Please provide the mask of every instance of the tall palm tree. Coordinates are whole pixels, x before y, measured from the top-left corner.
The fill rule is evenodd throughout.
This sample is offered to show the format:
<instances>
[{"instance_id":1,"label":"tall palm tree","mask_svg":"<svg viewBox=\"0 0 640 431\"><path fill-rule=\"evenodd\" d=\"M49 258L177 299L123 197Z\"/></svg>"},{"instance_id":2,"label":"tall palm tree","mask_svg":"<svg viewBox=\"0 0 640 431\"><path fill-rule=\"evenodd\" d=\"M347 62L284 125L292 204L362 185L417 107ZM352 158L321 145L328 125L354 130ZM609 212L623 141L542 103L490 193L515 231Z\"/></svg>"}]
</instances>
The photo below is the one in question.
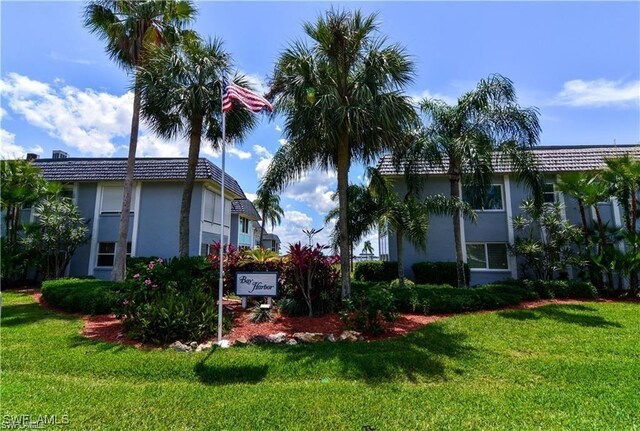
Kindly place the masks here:
<instances>
[{"instance_id":1,"label":"tall palm tree","mask_svg":"<svg viewBox=\"0 0 640 431\"><path fill-rule=\"evenodd\" d=\"M631 157L628 153L621 157L610 159L606 161L607 169L602 172L603 179L609 186L609 193L616 198L622 209L626 232L627 254L637 257L640 252L638 245L639 241L633 237L638 236L637 229L637 220L639 215L637 197L640 190L640 161ZM638 290L639 285L638 274L637 270L631 270L629 274L629 279L631 291L635 294Z\"/></svg>"},{"instance_id":2,"label":"tall palm tree","mask_svg":"<svg viewBox=\"0 0 640 431\"><path fill-rule=\"evenodd\" d=\"M373 255L374 251L372 244L370 240L366 240L363 245L363 248L362 253L366 255Z\"/></svg>"},{"instance_id":3,"label":"tall palm tree","mask_svg":"<svg viewBox=\"0 0 640 431\"><path fill-rule=\"evenodd\" d=\"M273 230L276 224L280 224L284 215L284 211L280 206L280 197L277 195L267 190L261 189L257 192L257 196L253 203L256 208L261 212L262 224L259 243L261 248L263 245L263 240L266 222L269 221Z\"/></svg>"},{"instance_id":4,"label":"tall palm tree","mask_svg":"<svg viewBox=\"0 0 640 431\"><path fill-rule=\"evenodd\" d=\"M387 227L395 233L397 256L399 287L404 287L404 244L405 238L416 248L422 251L426 250L429 225L429 219L431 215L452 215L456 213L461 214L475 221L477 216L474 210L466 203L457 197L448 197L440 194L428 196L423 198L420 195L421 188L418 184L408 188L404 195L398 194L394 187L393 182L383 177L376 168L369 168L368 173L370 180L369 186L371 193L377 204L378 211L377 216L379 225Z\"/></svg>"},{"instance_id":5,"label":"tall palm tree","mask_svg":"<svg viewBox=\"0 0 640 431\"><path fill-rule=\"evenodd\" d=\"M176 42L185 32L183 27L194 18L196 11L190 0L169 0L165 1L149 0L96 0L88 3L84 10L84 25L106 43L106 51L110 58L127 71L134 72L147 61L149 49L154 46L170 45ZM129 226L131 198L139 125L141 98L140 86L136 77L134 77L134 93L133 108L127 165L123 189L123 199L114 264L111 277L116 281L122 281L125 275L127 242Z\"/></svg>"},{"instance_id":6,"label":"tall palm tree","mask_svg":"<svg viewBox=\"0 0 640 431\"><path fill-rule=\"evenodd\" d=\"M451 106L439 100L433 99L424 99L420 105L426 121L424 134L425 152L432 158L431 162L446 167L450 183L450 197L461 198L461 186L476 186L482 193L490 183L494 170L495 159L510 164L514 170L517 179L531 187L538 204L542 204L542 181L533 156L529 149L538 144L540 131L537 110L533 108L522 108L518 105L513 84L509 79L499 75L492 75L485 79L481 80L473 91L468 92L459 97L456 104ZM458 286L464 286L466 282L465 278L461 237L461 220L459 210L452 215L456 254Z\"/></svg>"},{"instance_id":7,"label":"tall palm tree","mask_svg":"<svg viewBox=\"0 0 640 431\"><path fill-rule=\"evenodd\" d=\"M377 35L376 15L364 16L358 11L353 12L330 10L318 18L315 23L304 23L304 30L311 42L296 41L283 51L275 65L269 95L274 101L275 114L283 116L285 120L284 134L288 142L277 151L263 181L263 186L270 190L278 190L310 169L317 167L337 171L339 210L341 274L343 300L350 296L348 216L347 212L349 168L353 162L370 163L383 152L395 146L405 130L415 128L416 115L409 98L400 92L414 77L414 65L401 46L387 44L383 38Z\"/></svg>"},{"instance_id":8,"label":"tall palm tree","mask_svg":"<svg viewBox=\"0 0 640 431\"><path fill-rule=\"evenodd\" d=\"M162 47L155 49L152 57L138 73L138 79L142 101L142 114L157 134L166 139L184 137L189 139L188 168L183 190L180 214L179 241L179 255L185 256L189 255L189 219L194 182L202 139L208 140L214 148L219 148L222 140L222 118L221 103L222 91L221 80L228 73L230 65L230 55L223 50L221 41L217 40L204 41L195 37L185 39L174 47ZM226 113L226 137L229 142L235 139L242 140L256 123L256 117L241 104L234 101L233 109ZM234 77L234 83L247 88L248 82L242 77ZM223 221L221 221L221 242L223 235Z\"/></svg>"}]
</instances>

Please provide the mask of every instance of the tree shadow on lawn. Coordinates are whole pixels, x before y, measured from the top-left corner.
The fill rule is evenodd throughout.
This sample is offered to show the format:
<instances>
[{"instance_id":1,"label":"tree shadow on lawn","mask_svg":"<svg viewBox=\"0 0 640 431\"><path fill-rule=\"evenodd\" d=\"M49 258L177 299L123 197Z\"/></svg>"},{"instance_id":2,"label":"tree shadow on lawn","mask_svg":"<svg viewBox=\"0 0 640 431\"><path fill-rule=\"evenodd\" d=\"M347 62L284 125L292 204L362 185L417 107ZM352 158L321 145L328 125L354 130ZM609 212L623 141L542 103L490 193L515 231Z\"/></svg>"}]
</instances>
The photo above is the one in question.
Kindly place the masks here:
<instances>
[{"instance_id":1,"label":"tree shadow on lawn","mask_svg":"<svg viewBox=\"0 0 640 431\"><path fill-rule=\"evenodd\" d=\"M563 323L576 324L585 327L597 327L604 328L613 327L620 328L623 326L617 322L610 321L597 314L596 308L578 304L570 304L568 305L551 305L529 310L521 310L505 311L497 313L500 317L522 321L529 320L539 320L543 318L551 319Z\"/></svg>"},{"instance_id":2,"label":"tree shadow on lawn","mask_svg":"<svg viewBox=\"0 0 640 431\"><path fill-rule=\"evenodd\" d=\"M194 367L194 372L202 383L209 385L242 384L255 384L261 382L266 377L268 370L268 365L234 365L230 363L222 365L218 364L206 364L210 357L220 349L213 347L204 358L199 361Z\"/></svg>"},{"instance_id":3,"label":"tree shadow on lawn","mask_svg":"<svg viewBox=\"0 0 640 431\"><path fill-rule=\"evenodd\" d=\"M371 384L395 381L417 382L448 379L451 373L459 375L464 373L463 367L447 363L446 359L459 359L469 358L474 355L474 349L464 343L466 335L461 333L454 333L439 324L431 324L412 334L391 340L366 342L322 342L315 344L281 345L269 344L251 347L273 355L277 363L271 370L278 375L277 367L283 367L283 374L308 380L325 377L364 381ZM202 382L210 384L245 383L257 383L266 376L269 366L220 366L206 363L214 355L215 350L196 365L195 370ZM339 368L337 374L334 367L337 360ZM248 347L233 347L235 349Z\"/></svg>"},{"instance_id":4,"label":"tree shadow on lawn","mask_svg":"<svg viewBox=\"0 0 640 431\"><path fill-rule=\"evenodd\" d=\"M63 320L68 321L77 320L78 316L67 314L57 313L53 311L42 308L38 303L30 303L28 304L10 304L2 306L2 321L1 323L3 327L11 327L36 323L40 321L53 319L58 320Z\"/></svg>"}]
</instances>

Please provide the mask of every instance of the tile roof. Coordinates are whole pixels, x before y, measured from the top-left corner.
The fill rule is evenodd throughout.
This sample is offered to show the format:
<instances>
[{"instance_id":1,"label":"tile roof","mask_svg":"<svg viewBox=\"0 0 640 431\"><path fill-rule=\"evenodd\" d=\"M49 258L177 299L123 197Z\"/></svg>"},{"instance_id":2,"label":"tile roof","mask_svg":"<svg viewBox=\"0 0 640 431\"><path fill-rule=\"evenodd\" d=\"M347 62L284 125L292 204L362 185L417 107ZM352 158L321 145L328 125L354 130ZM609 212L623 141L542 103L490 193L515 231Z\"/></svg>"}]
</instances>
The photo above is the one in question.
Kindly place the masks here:
<instances>
[{"instance_id":1,"label":"tile roof","mask_svg":"<svg viewBox=\"0 0 640 431\"><path fill-rule=\"evenodd\" d=\"M263 239L266 240L273 240L276 242L280 242L280 237L279 239L278 235L270 233L266 233L263 235Z\"/></svg>"},{"instance_id":2,"label":"tile roof","mask_svg":"<svg viewBox=\"0 0 640 431\"><path fill-rule=\"evenodd\" d=\"M127 158L65 158L63 159L39 159L32 161L33 165L41 169L45 179L52 181L70 182L105 181L121 181L125 178ZM136 158L134 180L185 180L187 169L187 158ZM220 184L222 177L222 170L207 159L199 158L196 172L196 179L203 180L208 179ZM225 173L225 187L239 197L245 198L243 190L234 178Z\"/></svg>"},{"instance_id":3,"label":"tile roof","mask_svg":"<svg viewBox=\"0 0 640 431\"><path fill-rule=\"evenodd\" d=\"M589 171L605 168L605 159L621 156L628 153L640 161L640 145L620 145L618 146L541 146L532 150L537 160L539 169L543 172ZM425 161L420 168L420 173L439 175L446 174L449 162L444 158L442 167L429 165ZM394 167L390 156L386 155L378 161L378 168L383 175L395 175L399 174ZM513 170L509 162L501 159L496 155L494 159L494 172L499 173L508 173Z\"/></svg>"},{"instance_id":4,"label":"tile roof","mask_svg":"<svg viewBox=\"0 0 640 431\"><path fill-rule=\"evenodd\" d=\"M257 210L251 201L247 199L237 199L232 201L232 208L231 210L232 214L236 214L245 216L251 220L261 220Z\"/></svg>"}]
</instances>

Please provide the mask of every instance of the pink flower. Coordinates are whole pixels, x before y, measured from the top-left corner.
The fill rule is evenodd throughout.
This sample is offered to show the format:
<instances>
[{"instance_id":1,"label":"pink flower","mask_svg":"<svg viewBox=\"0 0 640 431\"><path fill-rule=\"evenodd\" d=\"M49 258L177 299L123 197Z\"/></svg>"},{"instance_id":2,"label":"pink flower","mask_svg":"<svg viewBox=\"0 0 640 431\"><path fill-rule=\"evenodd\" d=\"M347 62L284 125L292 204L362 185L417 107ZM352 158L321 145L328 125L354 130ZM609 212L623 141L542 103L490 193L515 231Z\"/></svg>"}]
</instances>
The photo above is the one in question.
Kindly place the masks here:
<instances>
[{"instance_id":1,"label":"pink flower","mask_svg":"<svg viewBox=\"0 0 640 431\"><path fill-rule=\"evenodd\" d=\"M152 261L153 262L149 262L148 267L149 269L153 269L154 267L154 262Z\"/></svg>"},{"instance_id":2,"label":"pink flower","mask_svg":"<svg viewBox=\"0 0 640 431\"><path fill-rule=\"evenodd\" d=\"M129 304L129 301L128 300L124 300L122 304L122 305L126 305L125 306Z\"/></svg>"},{"instance_id":3,"label":"pink flower","mask_svg":"<svg viewBox=\"0 0 640 431\"><path fill-rule=\"evenodd\" d=\"M141 274L137 273L133 275L133 278L136 279L140 277L140 275Z\"/></svg>"},{"instance_id":4,"label":"pink flower","mask_svg":"<svg viewBox=\"0 0 640 431\"><path fill-rule=\"evenodd\" d=\"M157 261L159 263L163 263L164 261L164 259L162 258L158 258Z\"/></svg>"},{"instance_id":5,"label":"pink flower","mask_svg":"<svg viewBox=\"0 0 640 431\"><path fill-rule=\"evenodd\" d=\"M152 281L150 279L146 279L144 282L145 286L146 284L147 286L152 284Z\"/></svg>"},{"instance_id":6,"label":"pink flower","mask_svg":"<svg viewBox=\"0 0 640 431\"><path fill-rule=\"evenodd\" d=\"M152 288L156 288L159 286L157 284L153 284L152 287Z\"/></svg>"}]
</instances>

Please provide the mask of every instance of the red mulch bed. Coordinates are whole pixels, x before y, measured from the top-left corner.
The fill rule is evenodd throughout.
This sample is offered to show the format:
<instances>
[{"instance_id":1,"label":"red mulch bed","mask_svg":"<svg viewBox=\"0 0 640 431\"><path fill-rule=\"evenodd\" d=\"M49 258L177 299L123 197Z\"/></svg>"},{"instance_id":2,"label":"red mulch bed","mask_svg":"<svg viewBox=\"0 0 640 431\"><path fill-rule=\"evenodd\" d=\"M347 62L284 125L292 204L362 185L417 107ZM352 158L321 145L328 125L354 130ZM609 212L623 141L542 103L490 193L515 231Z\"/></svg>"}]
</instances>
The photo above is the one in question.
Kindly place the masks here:
<instances>
[{"instance_id":1,"label":"red mulch bed","mask_svg":"<svg viewBox=\"0 0 640 431\"><path fill-rule=\"evenodd\" d=\"M310 332L339 335L344 329L338 313L334 313L317 317L290 317L278 314L272 322L258 323L252 323L249 319L250 311L242 309L238 301L225 301L225 306L232 309L234 316L232 330L223 338L234 341L242 337L248 339L252 336L259 335L265 336L281 332L285 333L290 336L297 332ZM123 333L122 322L113 315L98 315L96 316L82 316L85 323L82 334L89 339L130 345L141 348L148 347L139 342L126 338ZM405 313L401 313L396 321L385 329L384 333L374 337L369 337L370 340L379 340L402 336L414 331L426 325L446 318L456 314L428 315ZM574 304L586 301L570 300L538 300L524 302L518 305L497 310L485 310L480 313L486 313L504 310L530 309L552 304ZM39 291L29 291L35 300L43 307L57 312L61 312L45 303ZM610 300L599 300L609 302Z\"/></svg>"}]
</instances>

